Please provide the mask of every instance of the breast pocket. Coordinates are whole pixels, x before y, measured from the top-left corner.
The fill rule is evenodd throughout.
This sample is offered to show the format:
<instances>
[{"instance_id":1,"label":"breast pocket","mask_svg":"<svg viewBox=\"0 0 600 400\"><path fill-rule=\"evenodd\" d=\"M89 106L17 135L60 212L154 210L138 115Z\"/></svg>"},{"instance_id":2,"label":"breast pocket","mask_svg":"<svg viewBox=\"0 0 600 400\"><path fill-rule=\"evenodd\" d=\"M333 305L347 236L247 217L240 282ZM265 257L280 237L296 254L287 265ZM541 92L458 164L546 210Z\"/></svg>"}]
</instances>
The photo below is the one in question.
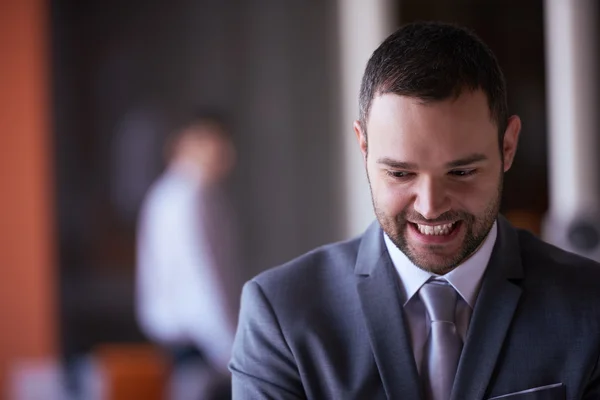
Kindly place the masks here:
<instances>
[{"instance_id":1,"label":"breast pocket","mask_svg":"<svg viewBox=\"0 0 600 400\"><path fill-rule=\"evenodd\" d=\"M560 382L555 384L547 385L507 394L490 398L488 400L566 400L566 386Z\"/></svg>"}]
</instances>

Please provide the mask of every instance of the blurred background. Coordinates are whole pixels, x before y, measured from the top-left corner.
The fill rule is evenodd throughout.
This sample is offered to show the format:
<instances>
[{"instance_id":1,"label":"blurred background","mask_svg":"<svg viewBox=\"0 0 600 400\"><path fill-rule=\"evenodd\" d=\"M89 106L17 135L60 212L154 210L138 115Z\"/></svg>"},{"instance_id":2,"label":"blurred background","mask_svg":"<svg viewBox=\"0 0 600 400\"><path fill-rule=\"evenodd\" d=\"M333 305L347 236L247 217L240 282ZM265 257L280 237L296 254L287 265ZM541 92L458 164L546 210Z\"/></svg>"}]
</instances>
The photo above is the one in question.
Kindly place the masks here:
<instances>
[{"instance_id":1,"label":"blurred background","mask_svg":"<svg viewBox=\"0 0 600 400\"><path fill-rule=\"evenodd\" d=\"M513 222L566 248L594 258L598 255L598 134L597 95L600 85L596 75L600 12L594 0L396 0L359 1L201 0L145 1L0 0L0 224L0 322L0 392L10 399L63 399L91 390L100 398L154 398L166 383L168 367L142 334L135 317L136 226L143 197L164 168L163 141L196 107L216 107L228 115L239 159L230 183L240 228L241 281L317 246L359 234L374 217L351 122L357 117L357 92L366 59L379 43L400 24L416 20L439 20L458 23L474 30L493 49L508 80L509 111L522 117L523 129L514 167L506 177L502 210Z\"/></svg>"}]
</instances>

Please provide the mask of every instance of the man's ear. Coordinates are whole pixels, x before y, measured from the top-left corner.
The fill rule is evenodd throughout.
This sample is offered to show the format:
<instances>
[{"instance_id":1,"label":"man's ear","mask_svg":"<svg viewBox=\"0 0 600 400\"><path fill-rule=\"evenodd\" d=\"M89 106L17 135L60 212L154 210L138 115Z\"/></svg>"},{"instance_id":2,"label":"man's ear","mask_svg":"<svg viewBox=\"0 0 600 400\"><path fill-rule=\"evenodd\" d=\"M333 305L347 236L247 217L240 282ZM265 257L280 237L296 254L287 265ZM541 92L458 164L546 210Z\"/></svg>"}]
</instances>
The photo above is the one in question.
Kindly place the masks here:
<instances>
[{"instance_id":1,"label":"man's ear","mask_svg":"<svg viewBox=\"0 0 600 400\"><path fill-rule=\"evenodd\" d=\"M368 147L367 142L366 132L363 128L360 121L356 120L355 122L354 120L353 126L359 146L360 149L363 156L363 159L366 164L367 155L367 151Z\"/></svg>"},{"instance_id":2,"label":"man's ear","mask_svg":"<svg viewBox=\"0 0 600 400\"><path fill-rule=\"evenodd\" d=\"M520 131L521 131L521 121L519 117L514 115L509 118L506 130L504 134L503 145L502 152L503 150L504 164L504 172L508 171L511 167L516 153Z\"/></svg>"}]
</instances>

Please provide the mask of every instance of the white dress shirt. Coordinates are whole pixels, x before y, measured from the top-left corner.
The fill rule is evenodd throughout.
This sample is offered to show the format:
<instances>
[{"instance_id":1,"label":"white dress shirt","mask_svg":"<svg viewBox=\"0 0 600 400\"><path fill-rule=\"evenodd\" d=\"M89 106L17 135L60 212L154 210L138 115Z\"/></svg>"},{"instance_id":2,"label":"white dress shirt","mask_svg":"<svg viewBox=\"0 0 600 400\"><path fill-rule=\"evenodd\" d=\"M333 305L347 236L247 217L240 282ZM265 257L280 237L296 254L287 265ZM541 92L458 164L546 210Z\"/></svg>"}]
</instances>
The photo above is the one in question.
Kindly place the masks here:
<instances>
[{"instance_id":1,"label":"white dress shirt","mask_svg":"<svg viewBox=\"0 0 600 400\"><path fill-rule=\"evenodd\" d=\"M153 340L164 345L196 345L216 368L225 370L230 357L234 331L227 306L227 295L220 280L201 218L202 187L198 180L191 178L182 170L172 167L165 172L150 189L140 213L137 242L137 267L136 271L137 299L136 305L138 320L143 332Z\"/></svg>"},{"instance_id":2,"label":"white dress shirt","mask_svg":"<svg viewBox=\"0 0 600 400\"><path fill-rule=\"evenodd\" d=\"M392 261L399 275L403 297L403 310L409 327L411 344L417 368L420 374L421 363L430 323L425 307L418 295L418 291L430 278L439 276L420 269L411 262L406 255L397 248L384 232L384 240ZM459 294L456 309L455 321L458 332L464 342L468 329L472 312L476 302L482 278L487 267L497 236L497 223L495 222L484 242L474 254L452 271L436 279L443 279L450 283Z\"/></svg>"}]
</instances>

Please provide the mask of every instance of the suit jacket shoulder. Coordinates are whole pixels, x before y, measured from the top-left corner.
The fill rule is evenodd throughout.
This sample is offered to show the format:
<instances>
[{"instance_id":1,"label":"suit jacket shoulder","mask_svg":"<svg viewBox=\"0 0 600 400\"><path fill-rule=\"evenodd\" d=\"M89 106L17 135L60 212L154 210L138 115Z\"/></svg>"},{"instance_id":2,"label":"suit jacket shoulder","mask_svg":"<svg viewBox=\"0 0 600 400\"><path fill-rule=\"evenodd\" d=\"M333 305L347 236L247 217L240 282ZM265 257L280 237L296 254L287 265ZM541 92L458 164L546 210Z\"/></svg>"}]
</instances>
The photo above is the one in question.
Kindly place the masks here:
<instances>
[{"instance_id":1,"label":"suit jacket shoulder","mask_svg":"<svg viewBox=\"0 0 600 400\"><path fill-rule=\"evenodd\" d=\"M351 240L322 246L282 265L268 270L255 277L252 281L258 285L273 308L275 313L293 332L293 328L323 318L323 313L328 314L327 308L331 308L329 312L335 312L334 307L339 306L341 302L329 300L348 296L347 302L351 303L354 296L353 289L355 285L354 271L360 238Z\"/></svg>"},{"instance_id":2,"label":"suit jacket shoulder","mask_svg":"<svg viewBox=\"0 0 600 400\"><path fill-rule=\"evenodd\" d=\"M329 244L319 247L279 266L274 267L257 275L254 280L262 285L269 285L275 282L279 283L288 279L295 279L301 276L326 273L352 273L354 269L354 264L356 260L356 256L361 238L359 237L346 241Z\"/></svg>"},{"instance_id":3,"label":"suit jacket shoulder","mask_svg":"<svg viewBox=\"0 0 600 400\"><path fill-rule=\"evenodd\" d=\"M330 244L317 248L294 259L282 265L272 268L257 275L253 280L265 290L274 293L282 293L287 297L291 297L290 289L296 292L304 289L317 290L328 290L343 283L337 281L345 276L349 277L353 275L360 238L356 238L347 241Z\"/></svg>"}]
</instances>

